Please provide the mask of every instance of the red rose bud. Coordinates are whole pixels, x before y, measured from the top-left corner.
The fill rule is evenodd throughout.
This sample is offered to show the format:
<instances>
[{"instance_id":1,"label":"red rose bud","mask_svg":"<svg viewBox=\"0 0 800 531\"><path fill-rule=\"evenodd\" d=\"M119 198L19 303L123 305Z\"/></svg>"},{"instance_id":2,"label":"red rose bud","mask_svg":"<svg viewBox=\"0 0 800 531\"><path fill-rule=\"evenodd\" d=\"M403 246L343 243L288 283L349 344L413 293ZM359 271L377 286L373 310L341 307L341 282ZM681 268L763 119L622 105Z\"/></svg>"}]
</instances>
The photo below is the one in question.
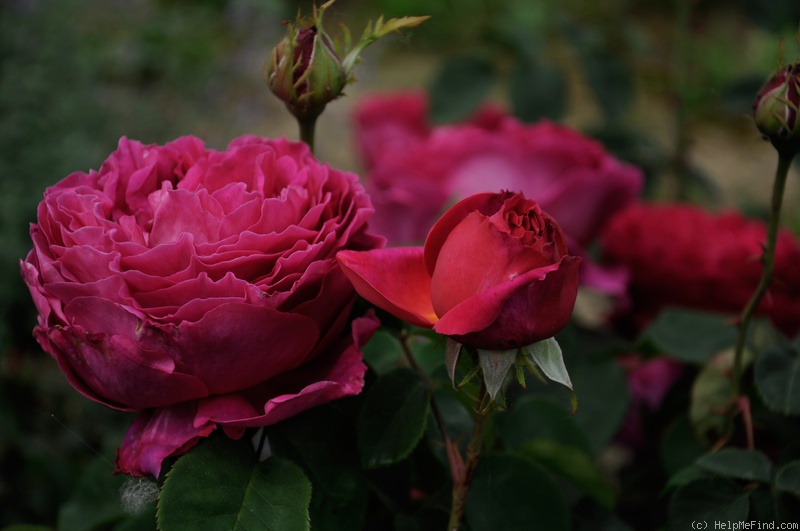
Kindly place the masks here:
<instances>
[{"instance_id":1,"label":"red rose bud","mask_svg":"<svg viewBox=\"0 0 800 531\"><path fill-rule=\"evenodd\" d=\"M773 144L779 151L793 155L800 150L800 125L798 121L798 112L800 108L800 62L796 62L775 72L757 94L753 107L757 127Z\"/></svg>"},{"instance_id":2,"label":"red rose bud","mask_svg":"<svg viewBox=\"0 0 800 531\"><path fill-rule=\"evenodd\" d=\"M284 101L295 117L302 119L317 117L323 110L327 103L340 95L347 81L347 74L334 48L331 38L321 29L321 17L317 17L311 24L300 29L290 25L289 35L274 48L267 65L265 73L268 85L274 94Z\"/></svg>"},{"instance_id":3,"label":"red rose bud","mask_svg":"<svg viewBox=\"0 0 800 531\"><path fill-rule=\"evenodd\" d=\"M515 349L552 337L564 327L570 319L577 293L579 258L568 254L563 232L552 218L540 209L538 204L520 194L505 192L499 194L485 193L474 195L456 204L441 217L431 230L423 247L403 247L361 252L339 252L337 257L345 273L361 296L381 308L414 325L430 328L459 342L482 349Z\"/></svg>"}]
</instances>

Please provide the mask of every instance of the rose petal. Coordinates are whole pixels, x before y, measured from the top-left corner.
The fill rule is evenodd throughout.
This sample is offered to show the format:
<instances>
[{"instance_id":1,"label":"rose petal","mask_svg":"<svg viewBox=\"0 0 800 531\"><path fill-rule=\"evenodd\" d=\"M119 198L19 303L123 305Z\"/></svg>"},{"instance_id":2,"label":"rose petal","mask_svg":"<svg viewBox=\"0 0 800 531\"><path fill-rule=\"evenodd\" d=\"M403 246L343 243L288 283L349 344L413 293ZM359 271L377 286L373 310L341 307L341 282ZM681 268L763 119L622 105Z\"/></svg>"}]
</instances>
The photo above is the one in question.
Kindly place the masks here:
<instances>
[{"instance_id":1,"label":"rose petal","mask_svg":"<svg viewBox=\"0 0 800 531\"><path fill-rule=\"evenodd\" d=\"M461 302L498 284L505 283L531 270L542 268L552 264L539 250L526 246L523 241L506 232L498 231L491 219L476 210L464 217L461 221L450 233L440 249L431 281L431 295L432 303L437 315L443 316Z\"/></svg>"},{"instance_id":2,"label":"rose petal","mask_svg":"<svg viewBox=\"0 0 800 531\"><path fill-rule=\"evenodd\" d=\"M504 194L490 193L481 193L469 197L455 204L443 214L431 229L425 242L424 251L424 264L428 274L432 276L441 249L453 229L469 214L476 211L488 216L492 215L501 208L506 197Z\"/></svg>"},{"instance_id":3,"label":"rose petal","mask_svg":"<svg viewBox=\"0 0 800 531\"><path fill-rule=\"evenodd\" d=\"M319 331L314 320L300 314L288 313L244 303L228 303L211 310L199 321L179 327L181 351L192 355L181 359L181 370L194 375L207 383L210 394L223 394L251 387L276 375L296 368L313 348L319 338Z\"/></svg>"},{"instance_id":4,"label":"rose petal","mask_svg":"<svg viewBox=\"0 0 800 531\"><path fill-rule=\"evenodd\" d=\"M116 472L140 477L150 475L159 477L163 460L172 455L177 455L185 452L197 444L200 438L209 436L217 427L212 423L203 423L196 426L194 422L197 406L194 402L179 404L171 407L145 411L139 414L127 431L117 452L115 462Z\"/></svg>"},{"instance_id":5,"label":"rose petal","mask_svg":"<svg viewBox=\"0 0 800 531\"><path fill-rule=\"evenodd\" d=\"M433 309L430 293L430 278L424 268L422 247L402 247L358 252L352 251L342 251L337 254L337 258L345 274L361 296L377 306L408 322L413 325L430 328L438 319Z\"/></svg>"},{"instance_id":6,"label":"rose petal","mask_svg":"<svg viewBox=\"0 0 800 531\"><path fill-rule=\"evenodd\" d=\"M346 396L358 394L363 387L366 367L363 363L360 349L381 323L370 313L353 321L351 336L344 338L327 353L319 356L312 362L245 392L210 398L200 401L196 422L201 423L208 421L216 422L226 428L258 427L273 424L315 406Z\"/></svg>"},{"instance_id":7,"label":"rose petal","mask_svg":"<svg viewBox=\"0 0 800 531\"><path fill-rule=\"evenodd\" d=\"M449 336L459 342L482 348L496 349L523 346L552 336L565 326L571 315L577 291L580 257L566 256L557 264L526 273L509 282L498 285L467 300L450 310L433 328L437 332Z\"/></svg>"},{"instance_id":8,"label":"rose petal","mask_svg":"<svg viewBox=\"0 0 800 531\"><path fill-rule=\"evenodd\" d=\"M132 410L172 404L209 395L206 386L195 376L176 371L176 353L169 345L161 330L143 327L139 318L110 301L99 298L77 298L65 307L65 313L71 317L73 325L66 327L54 327L48 330L50 343L41 345L57 359L60 367L72 385L85 396L115 409Z\"/></svg>"}]
</instances>

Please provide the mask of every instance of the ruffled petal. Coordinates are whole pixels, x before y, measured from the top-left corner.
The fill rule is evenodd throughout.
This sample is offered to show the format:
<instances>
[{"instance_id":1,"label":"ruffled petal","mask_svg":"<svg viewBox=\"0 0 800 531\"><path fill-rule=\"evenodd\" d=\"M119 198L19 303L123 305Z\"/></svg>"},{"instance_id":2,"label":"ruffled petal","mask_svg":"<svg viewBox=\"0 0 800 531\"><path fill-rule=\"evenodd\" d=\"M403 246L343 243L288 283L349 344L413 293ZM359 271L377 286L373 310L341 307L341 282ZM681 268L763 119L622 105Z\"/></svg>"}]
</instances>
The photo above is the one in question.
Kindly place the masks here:
<instances>
[{"instance_id":1,"label":"ruffled petal","mask_svg":"<svg viewBox=\"0 0 800 531\"><path fill-rule=\"evenodd\" d=\"M245 392L210 398L199 402L197 423L214 422L223 426L226 430L270 425L314 407L342 397L356 395L363 389L365 368L360 350L380 324L371 311L364 317L354 320L351 335L343 338L327 352L294 371L283 374L273 381L268 381Z\"/></svg>"}]
</instances>

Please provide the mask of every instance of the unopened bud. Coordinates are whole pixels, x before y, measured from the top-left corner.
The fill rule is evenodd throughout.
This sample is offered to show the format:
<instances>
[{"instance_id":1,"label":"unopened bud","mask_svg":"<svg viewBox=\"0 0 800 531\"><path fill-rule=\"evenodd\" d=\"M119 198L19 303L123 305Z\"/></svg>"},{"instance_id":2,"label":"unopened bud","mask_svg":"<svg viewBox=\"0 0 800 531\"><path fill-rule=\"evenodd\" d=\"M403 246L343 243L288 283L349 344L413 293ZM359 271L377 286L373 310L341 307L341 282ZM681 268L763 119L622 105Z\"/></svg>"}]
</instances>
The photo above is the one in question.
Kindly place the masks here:
<instances>
[{"instance_id":1,"label":"unopened bud","mask_svg":"<svg viewBox=\"0 0 800 531\"><path fill-rule=\"evenodd\" d=\"M301 28L290 26L289 34L273 50L265 72L267 82L273 93L283 101L297 118L304 119L316 117L322 112L326 104L340 95L347 81L347 75L329 37L320 26L315 23Z\"/></svg>"},{"instance_id":2,"label":"unopened bud","mask_svg":"<svg viewBox=\"0 0 800 531\"><path fill-rule=\"evenodd\" d=\"M756 125L763 135L769 139L778 151L789 155L793 155L800 151L800 98L800 62L795 62L776 71L759 91L753 106Z\"/></svg>"}]
</instances>

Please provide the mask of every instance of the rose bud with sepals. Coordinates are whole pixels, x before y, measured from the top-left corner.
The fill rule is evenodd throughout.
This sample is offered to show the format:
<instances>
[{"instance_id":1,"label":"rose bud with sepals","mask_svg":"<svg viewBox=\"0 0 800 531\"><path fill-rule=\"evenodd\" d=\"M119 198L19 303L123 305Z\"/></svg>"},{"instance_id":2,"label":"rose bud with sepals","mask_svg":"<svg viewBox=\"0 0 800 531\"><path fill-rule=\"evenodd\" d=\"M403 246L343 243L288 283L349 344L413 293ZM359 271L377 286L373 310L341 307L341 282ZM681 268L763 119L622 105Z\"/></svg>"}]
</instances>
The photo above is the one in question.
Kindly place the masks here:
<instances>
[{"instance_id":1,"label":"rose bud with sepals","mask_svg":"<svg viewBox=\"0 0 800 531\"><path fill-rule=\"evenodd\" d=\"M753 106L756 125L761 132L770 140L777 150L792 155L800 151L800 121L797 116L800 111L800 62L795 62L776 71L759 91Z\"/></svg>"}]
</instances>

